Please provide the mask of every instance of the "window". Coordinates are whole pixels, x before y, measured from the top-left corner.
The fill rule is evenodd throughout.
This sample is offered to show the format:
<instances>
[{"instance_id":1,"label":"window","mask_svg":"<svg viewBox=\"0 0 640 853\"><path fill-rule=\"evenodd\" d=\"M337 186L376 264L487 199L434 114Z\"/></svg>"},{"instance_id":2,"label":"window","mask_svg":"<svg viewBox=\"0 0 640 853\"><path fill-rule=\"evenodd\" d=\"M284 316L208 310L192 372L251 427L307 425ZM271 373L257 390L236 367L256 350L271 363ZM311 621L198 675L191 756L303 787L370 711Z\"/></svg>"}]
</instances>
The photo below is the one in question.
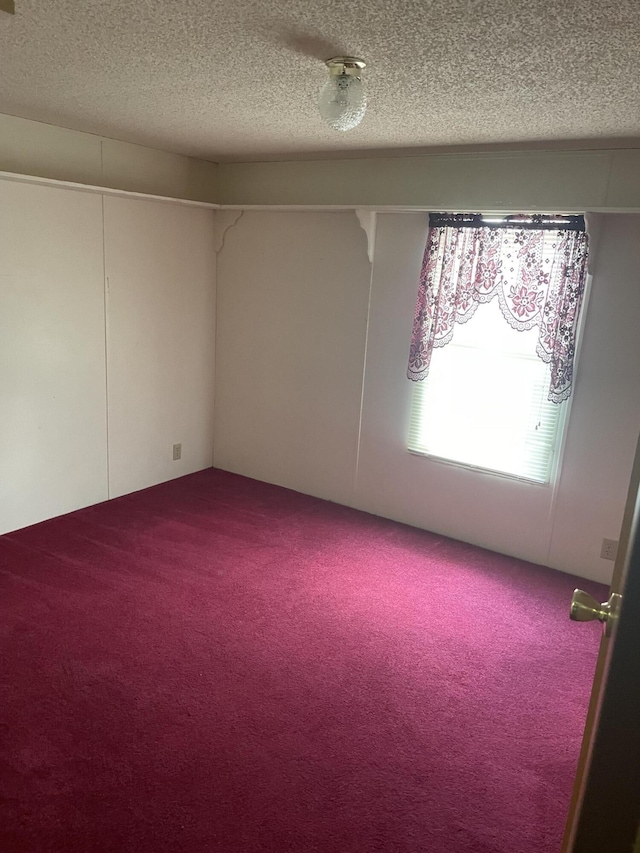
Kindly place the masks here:
<instances>
[{"instance_id":1,"label":"window","mask_svg":"<svg viewBox=\"0 0 640 853\"><path fill-rule=\"evenodd\" d=\"M445 347L434 351L428 377L414 386L408 448L413 452L543 483L549 482L564 408L549 401L550 369L536 354L537 329L521 332L510 328L501 315L497 300L479 306L471 321L457 328L452 342Z\"/></svg>"},{"instance_id":2,"label":"window","mask_svg":"<svg viewBox=\"0 0 640 853\"><path fill-rule=\"evenodd\" d=\"M585 284L588 243L583 216L526 216L484 218L481 214L432 214L420 279L407 376L415 381L408 448L413 452L539 483L549 483L564 418L564 402L571 395L576 336Z\"/></svg>"}]
</instances>

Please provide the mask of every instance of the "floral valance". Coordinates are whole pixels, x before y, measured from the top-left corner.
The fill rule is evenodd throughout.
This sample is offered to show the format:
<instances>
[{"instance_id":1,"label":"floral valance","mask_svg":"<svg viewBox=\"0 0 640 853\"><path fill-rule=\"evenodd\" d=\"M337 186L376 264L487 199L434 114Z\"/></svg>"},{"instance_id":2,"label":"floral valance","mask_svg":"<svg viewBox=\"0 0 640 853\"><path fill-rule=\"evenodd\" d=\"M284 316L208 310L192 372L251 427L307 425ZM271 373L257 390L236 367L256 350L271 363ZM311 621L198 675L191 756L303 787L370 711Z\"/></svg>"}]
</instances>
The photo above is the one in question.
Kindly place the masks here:
<instances>
[{"instance_id":1,"label":"floral valance","mask_svg":"<svg viewBox=\"0 0 640 853\"><path fill-rule=\"evenodd\" d=\"M421 271L407 376L414 381L427 377L433 348L445 346L453 337L455 324L469 321L480 304L497 297L503 316L512 328L519 330L539 329L537 354L551 368L550 400L558 403L568 398L571 392L577 326L586 282L588 243L583 216L520 216L488 218L478 214L431 214L429 232Z\"/></svg>"}]
</instances>

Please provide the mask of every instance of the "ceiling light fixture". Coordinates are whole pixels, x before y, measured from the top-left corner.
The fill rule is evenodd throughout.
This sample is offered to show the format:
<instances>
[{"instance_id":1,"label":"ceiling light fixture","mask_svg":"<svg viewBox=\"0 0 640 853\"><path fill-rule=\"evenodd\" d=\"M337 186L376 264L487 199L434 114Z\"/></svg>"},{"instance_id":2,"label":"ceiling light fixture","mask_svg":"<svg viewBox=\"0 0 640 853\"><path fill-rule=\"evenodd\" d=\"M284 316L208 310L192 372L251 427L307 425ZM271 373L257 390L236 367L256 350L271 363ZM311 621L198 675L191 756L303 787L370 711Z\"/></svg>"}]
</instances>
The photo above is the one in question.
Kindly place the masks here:
<instances>
[{"instance_id":1,"label":"ceiling light fixture","mask_svg":"<svg viewBox=\"0 0 640 853\"><path fill-rule=\"evenodd\" d=\"M318 104L320 115L333 129L340 131L347 131L357 126L363 119L367 105L365 92L361 77L362 71L365 67L365 62L361 59L353 57L335 57L325 61L329 71L329 79L321 91L319 97Z\"/></svg>"}]
</instances>

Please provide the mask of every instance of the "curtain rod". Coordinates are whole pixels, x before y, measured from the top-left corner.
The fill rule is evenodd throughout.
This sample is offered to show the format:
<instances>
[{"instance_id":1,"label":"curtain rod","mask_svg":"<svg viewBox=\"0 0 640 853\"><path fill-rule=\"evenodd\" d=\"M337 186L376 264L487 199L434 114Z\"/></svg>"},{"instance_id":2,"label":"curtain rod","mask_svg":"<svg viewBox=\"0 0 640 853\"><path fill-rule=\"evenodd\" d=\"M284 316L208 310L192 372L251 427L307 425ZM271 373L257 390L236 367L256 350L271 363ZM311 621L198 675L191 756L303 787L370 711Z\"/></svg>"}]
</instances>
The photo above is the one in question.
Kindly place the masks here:
<instances>
[{"instance_id":1,"label":"curtain rod","mask_svg":"<svg viewBox=\"0 0 640 853\"><path fill-rule=\"evenodd\" d=\"M431 213L429 217L429 227L483 228L531 230L563 230L585 232L585 226L584 215L579 215L540 214L524 215L516 214L502 217L496 216L485 216L479 213L454 214L450 213Z\"/></svg>"}]
</instances>

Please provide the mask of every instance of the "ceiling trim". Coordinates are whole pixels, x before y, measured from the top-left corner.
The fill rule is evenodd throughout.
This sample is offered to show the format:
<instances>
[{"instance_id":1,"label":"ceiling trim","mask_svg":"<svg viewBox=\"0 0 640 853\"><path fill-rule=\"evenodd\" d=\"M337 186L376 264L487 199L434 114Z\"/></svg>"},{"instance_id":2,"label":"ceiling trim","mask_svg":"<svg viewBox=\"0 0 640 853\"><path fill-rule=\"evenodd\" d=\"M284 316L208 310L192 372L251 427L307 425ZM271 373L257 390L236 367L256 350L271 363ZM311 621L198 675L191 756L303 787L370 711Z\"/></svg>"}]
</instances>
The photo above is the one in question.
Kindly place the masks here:
<instances>
[{"instance_id":1,"label":"ceiling trim","mask_svg":"<svg viewBox=\"0 0 640 853\"><path fill-rule=\"evenodd\" d=\"M322 209L407 210L578 213L588 210L607 212L640 212L640 149L590 151L472 153L405 158L342 160L292 161L219 165L217 176L217 201L224 207L283 209Z\"/></svg>"},{"instance_id":2,"label":"ceiling trim","mask_svg":"<svg viewBox=\"0 0 640 853\"><path fill-rule=\"evenodd\" d=\"M199 201L185 198L133 191L58 179L0 170L0 180L54 187L76 191L167 203L199 208L227 211L304 212L326 212L359 211L363 213L421 214L445 209L477 210L485 214L503 214L513 212L516 208L520 212L536 212L540 210L558 206L538 204L534 206L490 203L461 206L434 203L412 204L373 204L351 203L336 204L320 203L262 203L258 204L244 203L237 204ZM634 182L624 179L637 172L635 158L633 163L620 164L627 168L620 168L616 183L628 188L626 204L615 203L611 196L619 193L606 192L605 198L562 207L562 213L585 213L640 214L640 178ZM612 168L607 178L610 184Z\"/></svg>"},{"instance_id":3,"label":"ceiling trim","mask_svg":"<svg viewBox=\"0 0 640 853\"><path fill-rule=\"evenodd\" d=\"M0 179L16 182L55 187L103 195L108 195L177 204L187 206L214 209L218 209L222 206L216 203L199 201L176 197L151 194L87 184L82 183L22 174L5 171L0 171Z\"/></svg>"}]
</instances>

